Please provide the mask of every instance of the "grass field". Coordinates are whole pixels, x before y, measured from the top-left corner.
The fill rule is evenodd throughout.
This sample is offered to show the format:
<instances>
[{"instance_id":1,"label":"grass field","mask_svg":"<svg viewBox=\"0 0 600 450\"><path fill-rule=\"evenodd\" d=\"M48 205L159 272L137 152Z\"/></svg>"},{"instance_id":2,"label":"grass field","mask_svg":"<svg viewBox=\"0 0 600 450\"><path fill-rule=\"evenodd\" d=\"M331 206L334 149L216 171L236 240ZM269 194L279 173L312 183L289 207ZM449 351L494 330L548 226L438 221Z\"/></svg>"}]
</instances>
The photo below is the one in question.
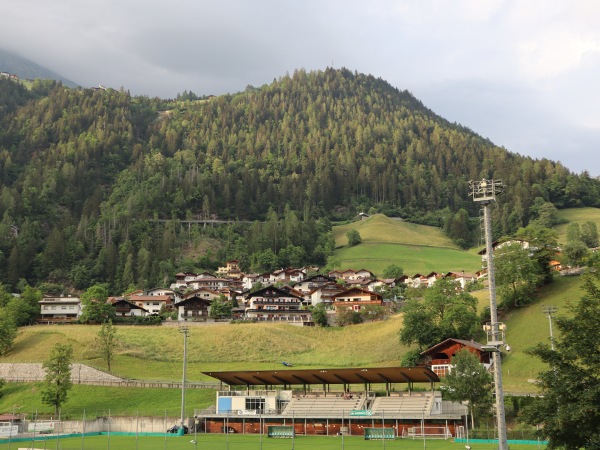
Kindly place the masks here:
<instances>
[{"instance_id":1,"label":"grass field","mask_svg":"<svg viewBox=\"0 0 600 450\"><path fill-rule=\"evenodd\" d=\"M108 416L109 410L113 416L129 416L144 415L156 417L164 416L175 417L179 416L181 411L181 389L166 389L127 388L78 385L74 385L63 407L63 416L67 419L81 419L85 415L88 419L103 416ZM37 416L49 417L53 413L53 409L41 402L41 383L8 383L2 391L3 395L0 399L0 411L13 414L27 414L30 418ZM186 410L192 417L194 409L204 409L215 403L215 391L211 389L186 389Z\"/></svg>"},{"instance_id":2,"label":"grass field","mask_svg":"<svg viewBox=\"0 0 600 450\"><path fill-rule=\"evenodd\" d=\"M336 242L336 250L334 256L340 263L340 268L368 269L381 277L386 267L392 264L400 265L406 274L412 275L416 273L443 272L464 270L468 272L474 272L481 268L481 257L474 251L465 251L460 249L438 228L414 224L389 218L381 214L377 214L364 220L345 225L334 227L333 232ZM352 229L358 230L362 239L362 243L353 247L348 247L346 233Z\"/></svg>"},{"instance_id":3,"label":"grass field","mask_svg":"<svg viewBox=\"0 0 600 450\"><path fill-rule=\"evenodd\" d=\"M566 244L566 232L567 228L570 223L579 223L580 225L588 221L596 222L595 223L600 230L600 208L594 208L589 207L585 208L572 208L557 211L560 218L568 221L568 223L559 225L554 228L558 234L558 240L559 244Z\"/></svg>"},{"instance_id":4,"label":"grass field","mask_svg":"<svg viewBox=\"0 0 600 450\"><path fill-rule=\"evenodd\" d=\"M253 450L297 450L312 449L327 450L378 449L429 450L451 449L464 450L465 442L454 442L450 440L416 439L374 440L365 440L361 437L334 437L302 436L291 439L276 439L253 435L234 435L206 434L179 436L126 436L103 434L104 435L64 438L57 440L35 441L35 448L53 450L107 450L111 448L121 450L232 450L236 449ZM484 443L468 442L473 450L485 450L497 448L497 444L489 442ZM30 445L31 441L19 443L0 443L0 450L18 449ZM532 450L538 448L534 443L529 445L510 443L511 450Z\"/></svg>"}]
</instances>

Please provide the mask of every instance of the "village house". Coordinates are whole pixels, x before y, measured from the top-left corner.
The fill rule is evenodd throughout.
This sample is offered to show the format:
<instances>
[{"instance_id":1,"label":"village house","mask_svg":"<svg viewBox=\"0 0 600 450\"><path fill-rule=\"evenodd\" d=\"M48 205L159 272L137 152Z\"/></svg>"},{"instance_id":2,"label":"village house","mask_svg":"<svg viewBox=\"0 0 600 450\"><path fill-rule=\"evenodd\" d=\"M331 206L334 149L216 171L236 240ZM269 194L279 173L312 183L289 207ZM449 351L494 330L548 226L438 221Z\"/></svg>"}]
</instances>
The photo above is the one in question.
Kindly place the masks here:
<instances>
[{"instance_id":1,"label":"village house","mask_svg":"<svg viewBox=\"0 0 600 450\"><path fill-rule=\"evenodd\" d=\"M183 299L174 305L178 314L178 321L205 321L209 318L210 308L213 299L198 296L197 293L190 293L183 296Z\"/></svg>"},{"instance_id":2,"label":"village house","mask_svg":"<svg viewBox=\"0 0 600 450\"><path fill-rule=\"evenodd\" d=\"M334 282L330 282L317 287L315 289L304 295L306 304L313 306L323 303L327 309L331 309L333 306L333 296L341 293L347 290L346 286L344 286Z\"/></svg>"},{"instance_id":3,"label":"village house","mask_svg":"<svg viewBox=\"0 0 600 450\"><path fill-rule=\"evenodd\" d=\"M368 305L383 306L383 300L380 294L364 289L354 287L346 290L338 294L333 295L332 298L333 306L336 311L340 308L350 308L355 311L359 311Z\"/></svg>"},{"instance_id":4,"label":"village house","mask_svg":"<svg viewBox=\"0 0 600 450\"><path fill-rule=\"evenodd\" d=\"M481 344L473 341L450 338L420 353L422 364L427 366L440 377L444 377L451 371L452 363L452 358L461 350L465 349L478 356L480 363L489 369L491 365L490 352L486 351Z\"/></svg>"},{"instance_id":5,"label":"village house","mask_svg":"<svg viewBox=\"0 0 600 450\"><path fill-rule=\"evenodd\" d=\"M107 300L115 309L115 313L117 317L124 317L139 316L139 317L148 315L148 311L142 307L127 299L122 297L112 297Z\"/></svg>"},{"instance_id":6,"label":"village house","mask_svg":"<svg viewBox=\"0 0 600 450\"><path fill-rule=\"evenodd\" d=\"M240 280L243 275L240 269L239 264L239 260L231 260L227 261L225 267L219 267L216 273L219 277L235 279Z\"/></svg>"},{"instance_id":7,"label":"village house","mask_svg":"<svg viewBox=\"0 0 600 450\"><path fill-rule=\"evenodd\" d=\"M477 275L473 274L466 273L463 271L459 272L448 272L444 274L444 278L451 279L460 285L463 290L465 290L469 284L474 283L477 279Z\"/></svg>"},{"instance_id":8,"label":"village house","mask_svg":"<svg viewBox=\"0 0 600 450\"><path fill-rule=\"evenodd\" d=\"M309 277L302 280L293 285L294 289L295 289L304 293L307 294L324 285L330 283L335 283L336 279L332 277L324 275L316 275Z\"/></svg>"},{"instance_id":9,"label":"village house","mask_svg":"<svg viewBox=\"0 0 600 450\"><path fill-rule=\"evenodd\" d=\"M184 291L187 287L187 283L197 278L198 275L196 273L186 272L180 272L175 275L175 282L169 287L174 290Z\"/></svg>"},{"instance_id":10,"label":"village house","mask_svg":"<svg viewBox=\"0 0 600 450\"><path fill-rule=\"evenodd\" d=\"M69 322L76 322L81 314L82 308L81 302L79 297L67 296L60 296L58 297L45 297L38 302L40 306L40 318L37 320L42 323Z\"/></svg>"},{"instance_id":11,"label":"village house","mask_svg":"<svg viewBox=\"0 0 600 450\"><path fill-rule=\"evenodd\" d=\"M301 269L297 269L288 268L284 269L277 270L271 273L270 278L270 282L274 284L279 282L290 283L295 283L303 280L305 276L305 272Z\"/></svg>"},{"instance_id":12,"label":"village house","mask_svg":"<svg viewBox=\"0 0 600 450\"><path fill-rule=\"evenodd\" d=\"M256 292L247 294L246 299L246 317L249 319L254 319L258 321L284 321L292 323L308 324L312 324L312 315L310 311L301 309L302 307L303 297L295 295L274 286L269 286Z\"/></svg>"},{"instance_id":13,"label":"village house","mask_svg":"<svg viewBox=\"0 0 600 450\"><path fill-rule=\"evenodd\" d=\"M216 277L209 274L208 276L204 275L196 278L187 282L186 291L195 290L202 288L206 288L211 289L217 291L217 290L229 287L231 283L231 280L223 278Z\"/></svg>"},{"instance_id":14,"label":"village house","mask_svg":"<svg viewBox=\"0 0 600 450\"><path fill-rule=\"evenodd\" d=\"M357 280L375 279L376 277L372 272L365 269L356 270L352 269L347 269L343 271L335 270L328 273L328 276L333 277L337 279L341 279L347 282Z\"/></svg>"},{"instance_id":15,"label":"village house","mask_svg":"<svg viewBox=\"0 0 600 450\"><path fill-rule=\"evenodd\" d=\"M167 309L173 305L173 299L168 295L133 295L129 297L129 301L142 308L147 311L147 315L158 315L163 307L164 308Z\"/></svg>"},{"instance_id":16,"label":"village house","mask_svg":"<svg viewBox=\"0 0 600 450\"><path fill-rule=\"evenodd\" d=\"M250 290L255 283L257 283L260 275L258 274L246 274L242 276L242 288L245 290Z\"/></svg>"}]
</instances>

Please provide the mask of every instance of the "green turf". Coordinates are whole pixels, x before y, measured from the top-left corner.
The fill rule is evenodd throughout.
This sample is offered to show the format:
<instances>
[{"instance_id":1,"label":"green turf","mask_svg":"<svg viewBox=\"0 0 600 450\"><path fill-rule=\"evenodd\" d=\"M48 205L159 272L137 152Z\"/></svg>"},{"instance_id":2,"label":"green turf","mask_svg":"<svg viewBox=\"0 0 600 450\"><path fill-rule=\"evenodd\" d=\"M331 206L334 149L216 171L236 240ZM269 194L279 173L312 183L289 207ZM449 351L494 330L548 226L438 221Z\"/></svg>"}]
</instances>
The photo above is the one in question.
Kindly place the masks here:
<instances>
[{"instance_id":1,"label":"green turf","mask_svg":"<svg viewBox=\"0 0 600 450\"><path fill-rule=\"evenodd\" d=\"M343 438L336 436L300 436L293 439L275 439L257 435L236 435L206 434L179 436L127 436L104 434L103 435L65 438L54 440L49 439L35 442L35 448L54 450L108 450L112 449L125 450L198 450L232 450L236 449L253 450L308 450L313 449L328 450L377 449L432 450L449 449L464 450L465 442L455 442L451 440L417 439L374 440L368 441L356 436L347 436ZM489 450L497 448L497 444L490 442L481 443L469 442L472 450ZM32 441L28 442L0 443L0 450L16 449L30 445ZM510 443L511 450L533 450L539 447L533 443L529 445Z\"/></svg>"}]
</instances>

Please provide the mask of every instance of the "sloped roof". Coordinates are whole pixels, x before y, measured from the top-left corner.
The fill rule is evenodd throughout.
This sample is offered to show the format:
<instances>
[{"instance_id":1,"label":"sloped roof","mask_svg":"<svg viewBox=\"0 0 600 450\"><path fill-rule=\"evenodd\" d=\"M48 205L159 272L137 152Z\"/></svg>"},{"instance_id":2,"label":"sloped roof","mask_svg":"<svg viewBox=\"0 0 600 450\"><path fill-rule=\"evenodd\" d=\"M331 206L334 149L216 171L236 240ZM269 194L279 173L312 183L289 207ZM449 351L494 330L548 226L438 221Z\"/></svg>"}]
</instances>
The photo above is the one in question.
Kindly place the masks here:
<instances>
[{"instance_id":1,"label":"sloped roof","mask_svg":"<svg viewBox=\"0 0 600 450\"><path fill-rule=\"evenodd\" d=\"M421 351L421 355L425 355L436 351L440 348L448 347L451 343L458 343L464 346L464 347L468 347L473 348L481 352L485 351L482 344L473 341L451 338L449 338L439 343L434 346L429 348L422 352Z\"/></svg>"},{"instance_id":2,"label":"sloped roof","mask_svg":"<svg viewBox=\"0 0 600 450\"><path fill-rule=\"evenodd\" d=\"M347 384L378 383L421 383L440 382L439 377L427 367L385 367L383 368L310 369L288 370L240 371L214 372L203 372L203 374L213 377L228 385L235 386L293 385L317 385L328 384L332 385Z\"/></svg>"}]
</instances>

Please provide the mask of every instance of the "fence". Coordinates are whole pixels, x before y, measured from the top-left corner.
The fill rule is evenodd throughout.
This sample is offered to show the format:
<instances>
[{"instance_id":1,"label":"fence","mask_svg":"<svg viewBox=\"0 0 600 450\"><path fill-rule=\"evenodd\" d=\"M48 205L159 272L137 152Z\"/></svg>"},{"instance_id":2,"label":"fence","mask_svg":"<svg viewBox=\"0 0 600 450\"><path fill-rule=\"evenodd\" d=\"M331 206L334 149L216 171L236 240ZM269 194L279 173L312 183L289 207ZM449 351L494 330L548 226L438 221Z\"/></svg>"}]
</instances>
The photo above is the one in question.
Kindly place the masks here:
<instances>
[{"instance_id":1,"label":"fence","mask_svg":"<svg viewBox=\"0 0 600 450\"><path fill-rule=\"evenodd\" d=\"M122 417L113 411L97 413L69 411L69 417L80 417L76 420L40 419L31 414L21 420L0 424L0 428L6 432L0 436L0 450L17 450L21 448L36 448L70 450L108 450L112 447L121 450L137 450L143 448L170 450L182 449L223 450L310 450L314 449L333 450L391 449L396 447L408 450L464 449L466 443L477 442L471 445L473 449L490 450L497 448L497 444L490 440L494 438L494 429L462 430L461 439L456 441L448 435L450 428L444 424L437 427L424 426L423 411L414 411L413 417L422 416L412 419L413 427L408 427L399 419L387 418L382 414L358 417L345 412L342 419L318 419L286 417L284 425L280 425L273 416L258 414L254 417L242 417L233 413L225 415L215 428L208 427L205 419L190 417L185 423L188 432L185 436L166 432L182 421L176 411L157 412L155 416ZM509 431L509 440L520 439L530 439L529 445L511 440L511 450L533 450L532 445L543 446L530 431ZM240 424L251 419L254 425L251 429ZM274 439L269 436L285 437L289 439ZM474 441L485 438L489 441Z\"/></svg>"}]
</instances>

